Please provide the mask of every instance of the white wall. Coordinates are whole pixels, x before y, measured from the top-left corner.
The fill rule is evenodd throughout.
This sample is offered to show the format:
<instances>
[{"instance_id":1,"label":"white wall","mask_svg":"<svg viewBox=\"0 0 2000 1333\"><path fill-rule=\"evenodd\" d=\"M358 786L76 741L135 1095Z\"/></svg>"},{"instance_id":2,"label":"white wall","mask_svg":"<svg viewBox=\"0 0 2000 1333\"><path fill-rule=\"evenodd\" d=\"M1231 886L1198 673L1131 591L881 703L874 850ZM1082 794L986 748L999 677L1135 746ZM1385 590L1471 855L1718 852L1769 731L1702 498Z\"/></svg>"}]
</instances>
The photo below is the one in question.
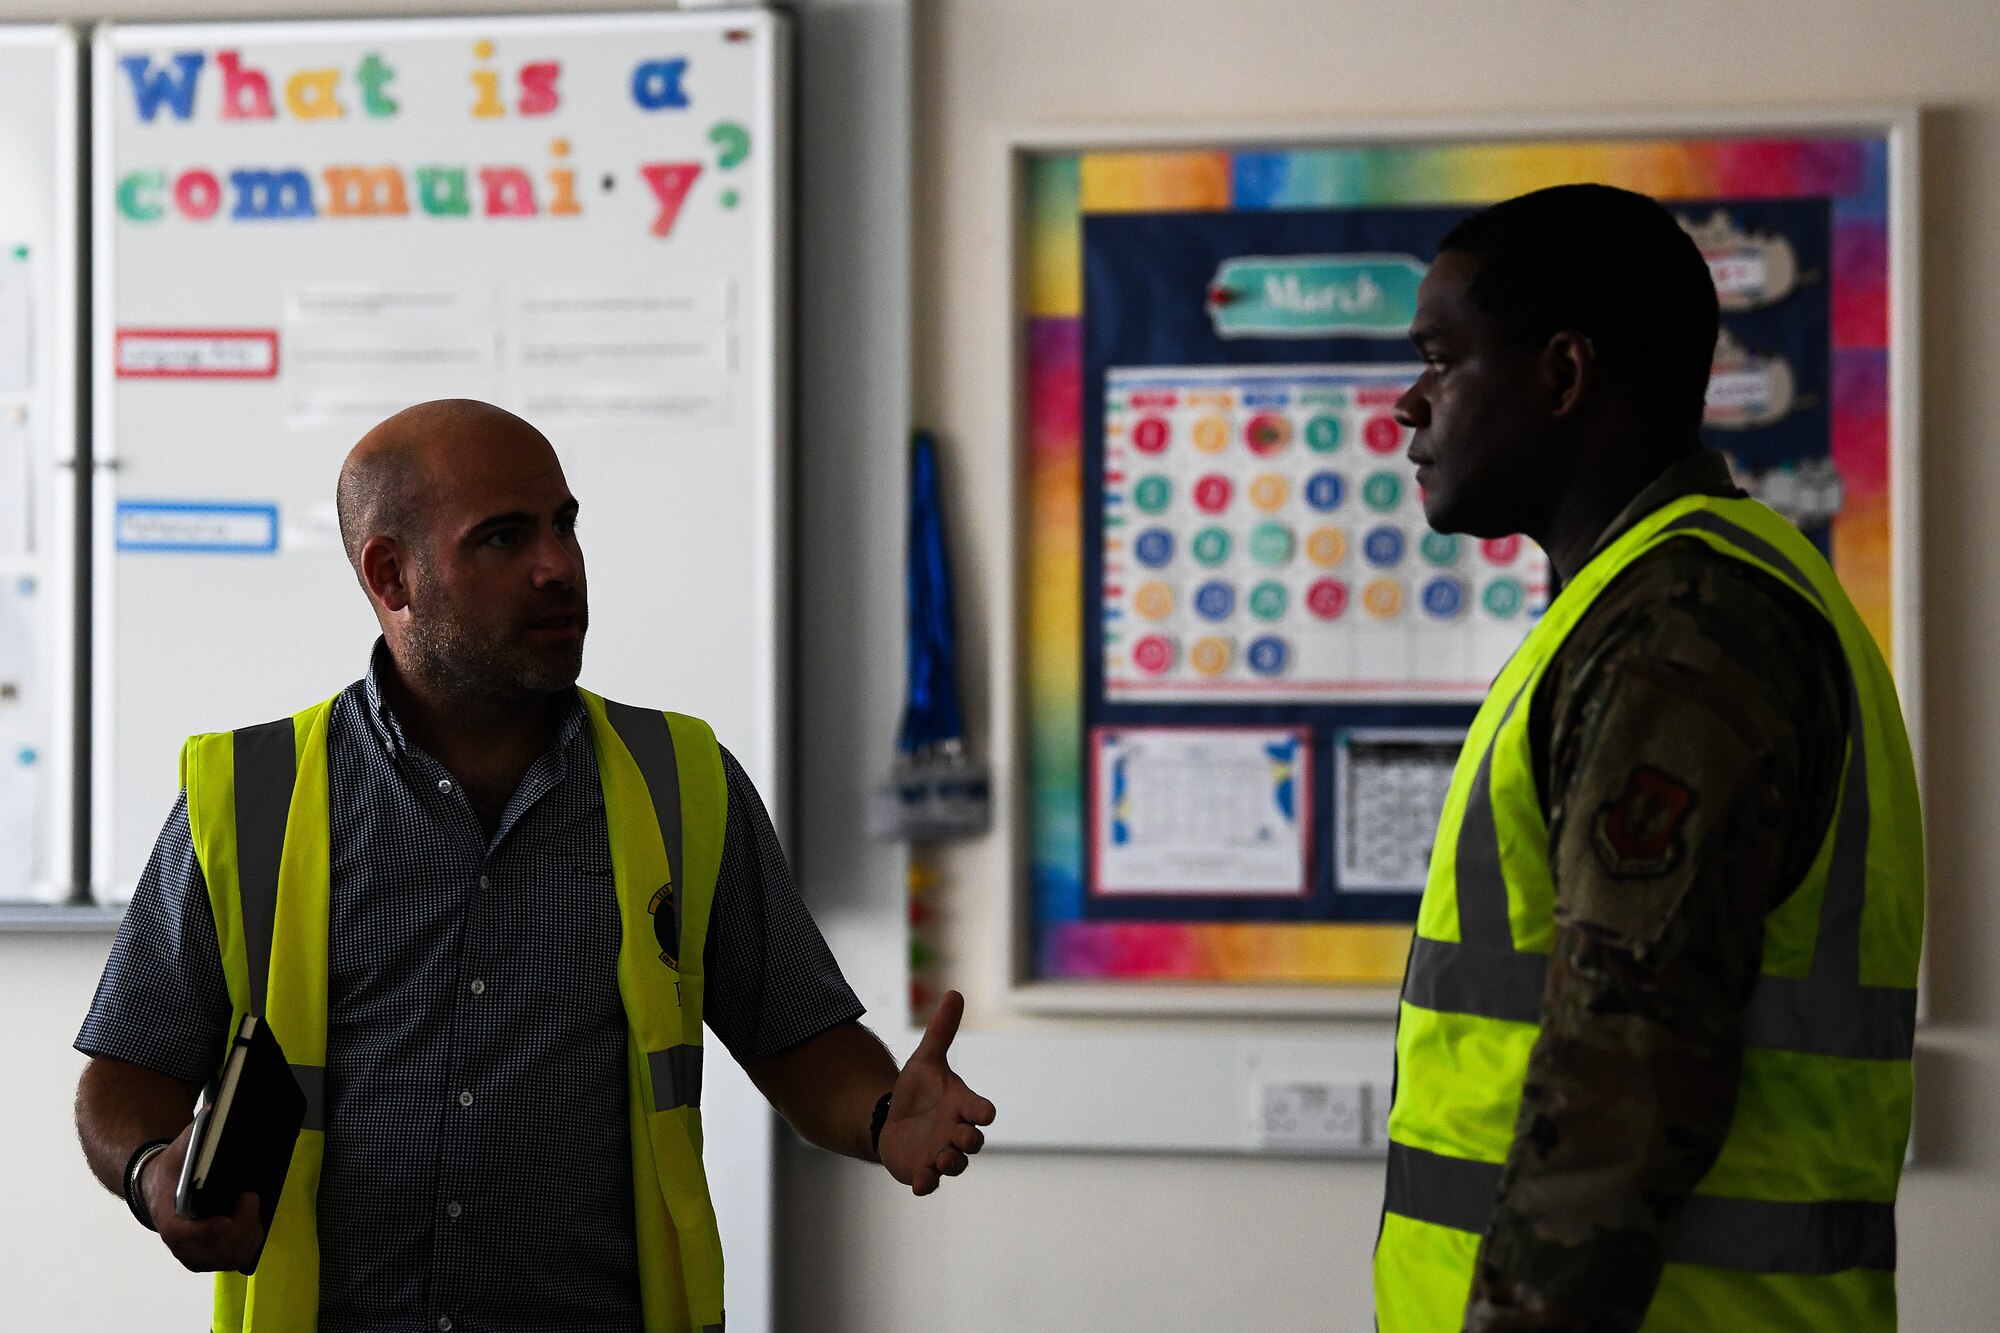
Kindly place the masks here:
<instances>
[{"instance_id":1,"label":"white wall","mask_svg":"<svg viewBox=\"0 0 2000 1333\"><path fill-rule=\"evenodd\" d=\"M2000 928L1985 836L2000 778L2000 712L1990 706L1989 646L2000 632L2000 539L1988 517L2000 488L2000 392L1989 363L2000 338L2000 239L1987 212L2000 189L2000 10L1989 0L1475 0L1008 0L936 0L917 6L914 327L916 415L947 441L969 712L999 761L1008 760L1011 682L984 673L1012 518L998 502L1011 464L1006 422L1009 315L1001 252L1004 202L996 145L1003 131L1039 125L1200 122L1229 125L1355 118L1908 102L1926 107L1923 216L1927 764L1933 866L1932 1017L1919 1057L1919 1155L1901 1207L1905 1328L1942 1332L1991 1327L1999 1300L2000 1138L1987 1132L2000 1103ZM918 1206L895 1198L869 1170L790 1147L782 1164L780 1325L797 1333L902 1330L1366 1329L1368 1256L1379 1208L1379 1170L1359 1164L1095 1155L985 1155L967 1176ZM995 1008L1000 963L990 929L1015 869L1000 838L965 848L949 865L950 954L974 1001L970 1023L989 1029L1021 1024Z\"/></svg>"}]
</instances>

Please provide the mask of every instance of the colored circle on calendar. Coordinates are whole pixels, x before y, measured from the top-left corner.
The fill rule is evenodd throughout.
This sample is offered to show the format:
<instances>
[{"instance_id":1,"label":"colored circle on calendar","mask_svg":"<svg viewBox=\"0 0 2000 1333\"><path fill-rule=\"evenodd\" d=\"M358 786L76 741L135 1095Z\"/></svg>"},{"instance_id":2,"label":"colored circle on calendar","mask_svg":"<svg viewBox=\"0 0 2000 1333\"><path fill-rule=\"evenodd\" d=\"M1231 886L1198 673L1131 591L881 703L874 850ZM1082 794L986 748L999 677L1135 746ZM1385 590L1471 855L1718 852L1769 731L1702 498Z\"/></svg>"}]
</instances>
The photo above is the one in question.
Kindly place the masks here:
<instances>
[{"instance_id":1,"label":"colored circle on calendar","mask_svg":"<svg viewBox=\"0 0 2000 1333\"><path fill-rule=\"evenodd\" d=\"M1340 474L1330 471L1321 471L1313 474L1305 481L1304 496L1309 507L1318 512L1332 512L1340 506L1345 494L1345 484Z\"/></svg>"},{"instance_id":2,"label":"colored circle on calendar","mask_svg":"<svg viewBox=\"0 0 2000 1333\"><path fill-rule=\"evenodd\" d=\"M1421 540L1420 546L1423 557L1431 564L1442 567L1454 564L1460 555L1461 543L1457 535L1432 531L1426 533Z\"/></svg>"},{"instance_id":3,"label":"colored circle on calendar","mask_svg":"<svg viewBox=\"0 0 2000 1333\"><path fill-rule=\"evenodd\" d=\"M1197 508L1207 513L1220 513L1228 507L1233 493L1233 488L1229 478L1219 473L1211 473L1203 476L1196 481L1192 491L1192 498Z\"/></svg>"},{"instance_id":4,"label":"colored circle on calendar","mask_svg":"<svg viewBox=\"0 0 2000 1333\"><path fill-rule=\"evenodd\" d=\"M1252 559L1263 565L1280 565L1289 560L1293 554L1294 540L1291 530L1282 523L1268 522L1259 525L1250 535L1248 547Z\"/></svg>"},{"instance_id":5,"label":"colored circle on calendar","mask_svg":"<svg viewBox=\"0 0 2000 1333\"><path fill-rule=\"evenodd\" d=\"M1211 580L1201 585L1194 594L1192 604L1197 614L1206 620L1217 621L1225 619L1233 613L1236 597L1233 585L1223 580Z\"/></svg>"},{"instance_id":6,"label":"colored circle on calendar","mask_svg":"<svg viewBox=\"0 0 2000 1333\"><path fill-rule=\"evenodd\" d=\"M1305 594L1305 604L1309 612L1319 619L1330 620L1337 619L1347 608L1350 598L1349 586L1341 580L1330 578L1321 578L1309 585Z\"/></svg>"},{"instance_id":7,"label":"colored circle on calendar","mask_svg":"<svg viewBox=\"0 0 2000 1333\"><path fill-rule=\"evenodd\" d=\"M1190 663L1199 674L1210 677L1218 676L1227 671L1233 654L1229 640L1216 636L1206 636L1197 640L1190 649Z\"/></svg>"},{"instance_id":8,"label":"colored circle on calendar","mask_svg":"<svg viewBox=\"0 0 2000 1333\"><path fill-rule=\"evenodd\" d=\"M1252 671L1261 676L1276 676L1284 671L1290 659L1290 648L1284 639L1274 635L1267 635L1253 639L1246 651L1246 661Z\"/></svg>"},{"instance_id":9,"label":"colored circle on calendar","mask_svg":"<svg viewBox=\"0 0 2000 1333\"><path fill-rule=\"evenodd\" d=\"M1134 554L1140 563L1150 568L1160 568L1169 563L1173 557L1174 543L1172 532L1162 528L1149 528L1139 533L1134 542Z\"/></svg>"},{"instance_id":10,"label":"colored circle on calendar","mask_svg":"<svg viewBox=\"0 0 2000 1333\"><path fill-rule=\"evenodd\" d=\"M1284 585L1274 581L1264 581L1252 588L1247 603L1250 613L1256 618L1268 621L1278 619L1284 615L1288 601L1288 594Z\"/></svg>"},{"instance_id":11,"label":"colored circle on calendar","mask_svg":"<svg viewBox=\"0 0 2000 1333\"><path fill-rule=\"evenodd\" d=\"M1483 556L1488 562L1497 565L1507 565L1517 559L1521 551L1522 540L1517 534L1504 537L1482 541L1480 548Z\"/></svg>"},{"instance_id":12,"label":"colored circle on calendar","mask_svg":"<svg viewBox=\"0 0 2000 1333\"><path fill-rule=\"evenodd\" d=\"M1343 440L1340 419L1328 413L1312 417L1305 429L1305 440L1309 449L1319 453L1331 453L1338 449Z\"/></svg>"},{"instance_id":13,"label":"colored circle on calendar","mask_svg":"<svg viewBox=\"0 0 2000 1333\"><path fill-rule=\"evenodd\" d=\"M1284 415L1274 412L1261 412L1252 417L1245 426L1245 441L1252 453L1259 457L1270 457L1283 450L1291 439L1291 425Z\"/></svg>"},{"instance_id":14,"label":"colored circle on calendar","mask_svg":"<svg viewBox=\"0 0 2000 1333\"><path fill-rule=\"evenodd\" d=\"M1164 619L1173 610L1174 598L1172 586L1164 581L1152 580L1140 585L1134 592L1133 605L1138 615L1146 619L1156 621Z\"/></svg>"},{"instance_id":15,"label":"colored circle on calendar","mask_svg":"<svg viewBox=\"0 0 2000 1333\"><path fill-rule=\"evenodd\" d=\"M1374 579L1365 586L1362 595L1363 608L1372 616L1381 619L1392 618L1401 612L1404 601L1404 592L1401 582L1387 577Z\"/></svg>"},{"instance_id":16,"label":"colored circle on calendar","mask_svg":"<svg viewBox=\"0 0 2000 1333\"><path fill-rule=\"evenodd\" d=\"M1403 481L1398 475L1387 471L1379 471L1370 475L1363 484L1363 501L1376 512L1387 512L1394 509L1401 501L1403 493Z\"/></svg>"},{"instance_id":17,"label":"colored circle on calendar","mask_svg":"<svg viewBox=\"0 0 2000 1333\"><path fill-rule=\"evenodd\" d=\"M1210 568L1230 559L1230 534L1221 528L1202 528L1187 545L1195 558Z\"/></svg>"},{"instance_id":18,"label":"colored circle on calendar","mask_svg":"<svg viewBox=\"0 0 2000 1333\"><path fill-rule=\"evenodd\" d=\"M1174 653L1172 641L1165 636L1156 634L1142 637L1133 644L1131 656L1133 666L1146 675L1161 675L1173 665Z\"/></svg>"},{"instance_id":19,"label":"colored circle on calendar","mask_svg":"<svg viewBox=\"0 0 2000 1333\"><path fill-rule=\"evenodd\" d=\"M1519 613L1525 599L1524 589L1518 581L1510 578L1498 578L1489 583L1482 594L1482 602L1487 612L1498 618L1507 619Z\"/></svg>"},{"instance_id":20,"label":"colored circle on calendar","mask_svg":"<svg viewBox=\"0 0 2000 1333\"><path fill-rule=\"evenodd\" d=\"M1137 422L1133 428L1132 436L1134 447L1143 454L1158 454L1165 451L1170 437L1170 429L1166 419L1156 416L1148 416Z\"/></svg>"},{"instance_id":21,"label":"colored circle on calendar","mask_svg":"<svg viewBox=\"0 0 2000 1333\"><path fill-rule=\"evenodd\" d=\"M1283 475L1276 473L1263 473L1252 479L1247 489L1248 498L1253 506L1265 513L1272 513L1282 508L1289 495L1289 483Z\"/></svg>"},{"instance_id":22,"label":"colored circle on calendar","mask_svg":"<svg viewBox=\"0 0 2000 1333\"><path fill-rule=\"evenodd\" d=\"M1133 499L1136 506L1145 513L1156 514L1163 512L1168 506L1171 500L1172 489L1170 481L1164 476L1154 474L1140 478L1133 488Z\"/></svg>"},{"instance_id":23,"label":"colored circle on calendar","mask_svg":"<svg viewBox=\"0 0 2000 1333\"><path fill-rule=\"evenodd\" d=\"M1395 452L1403 441L1401 428L1391 415L1382 414L1372 417L1363 428L1363 440L1366 447L1373 453L1385 455Z\"/></svg>"},{"instance_id":24,"label":"colored circle on calendar","mask_svg":"<svg viewBox=\"0 0 2000 1333\"><path fill-rule=\"evenodd\" d=\"M1231 540L1227 531L1218 527L1206 527L1197 532L1190 543L1190 551L1197 562L1208 567L1214 567L1224 562L1230 553Z\"/></svg>"},{"instance_id":25,"label":"colored circle on calendar","mask_svg":"<svg viewBox=\"0 0 2000 1333\"><path fill-rule=\"evenodd\" d=\"M1225 418L1217 416L1204 416L1195 422L1191 431L1192 440L1196 449L1207 454L1218 454L1226 447L1228 440L1228 424Z\"/></svg>"},{"instance_id":26,"label":"colored circle on calendar","mask_svg":"<svg viewBox=\"0 0 2000 1333\"><path fill-rule=\"evenodd\" d=\"M1421 603L1426 613L1435 618L1448 619L1457 617L1466 605L1466 589L1462 581L1451 575L1441 575L1427 582L1421 594Z\"/></svg>"},{"instance_id":27,"label":"colored circle on calendar","mask_svg":"<svg viewBox=\"0 0 2000 1333\"><path fill-rule=\"evenodd\" d=\"M1336 567L1344 561L1348 552L1348 541L1344 531L1336 527L1327 526L1314 529L1307 537L1306 546L1307 557L1315 564L1327 568Z\"/></svg>"},{"instance_id":28,"label":"colored circle on calendar","mask_svg":"<svg viewBox=\"0 0 2000 1333\"><path fill-rule=\"evenodd\" d=\"M1385 524L1372 529L1363 540L1363 555L1370 564L1383 568L1393 567L1402 561L1406 553L1407 543L1401 529Z\"/></svg>"}]
</instances>

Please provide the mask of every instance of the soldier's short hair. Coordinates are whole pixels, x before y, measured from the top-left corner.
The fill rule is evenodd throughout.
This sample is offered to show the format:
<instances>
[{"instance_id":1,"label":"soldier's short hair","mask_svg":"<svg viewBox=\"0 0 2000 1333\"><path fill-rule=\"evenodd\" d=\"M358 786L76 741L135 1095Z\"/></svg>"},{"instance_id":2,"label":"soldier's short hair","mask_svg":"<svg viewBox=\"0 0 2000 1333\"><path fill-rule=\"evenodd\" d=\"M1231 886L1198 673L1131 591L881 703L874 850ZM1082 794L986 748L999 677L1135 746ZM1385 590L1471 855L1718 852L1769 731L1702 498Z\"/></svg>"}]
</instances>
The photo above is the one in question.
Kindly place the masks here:
<instances>
[{"instance_id":1,"label":"soldier's short hair","mask_svg":"<svg viewBox=\"0 0 2000 1333\"><path fill-rule=\"evenodd\" d=\"M1495 204L1455 225L1439 248L1473 255L1479 263L1468 294L1477 307L1498 319L1506 336L1538 349L1559 331L1570 330L1588 337L1600 365L1629 384L1643 405L1662 414L1662 424L1691 431L1699 425L1718 333L1718 303L1712 275L1696 244L1664 206L1644 195L1595 183L1550 187Z\"/></svg>"}]
</instances>

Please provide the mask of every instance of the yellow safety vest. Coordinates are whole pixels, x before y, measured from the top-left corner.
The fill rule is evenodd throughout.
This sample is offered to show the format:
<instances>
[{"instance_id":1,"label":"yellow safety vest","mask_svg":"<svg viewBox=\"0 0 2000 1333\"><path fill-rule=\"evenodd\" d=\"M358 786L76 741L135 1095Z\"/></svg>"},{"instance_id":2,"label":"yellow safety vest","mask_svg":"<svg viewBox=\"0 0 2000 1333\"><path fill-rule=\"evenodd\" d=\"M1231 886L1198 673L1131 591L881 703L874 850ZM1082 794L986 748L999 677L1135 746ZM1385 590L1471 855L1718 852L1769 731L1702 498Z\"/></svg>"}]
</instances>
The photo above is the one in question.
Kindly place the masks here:
<instances>
[{"instance_id":1,"label":"yellow safety vest","mask_svg":"<svg viewBox=\"0 0 2000 1333\"><path fill-rule=\"evenodd\" d=\"M1924 885L1921 812L1910 750L1889 669L1826 562L1792 525L1753 500L1690 496L1663 506L1600 552L1563 591L1498 677L1468 734L1443 811L1402 994L1385 1213L1373 1267L1378 1326L1385 1333L1444 1333L1461 1328L1477 1251L1512 1141L1556 926L1548 831L1534 781L1527 716L1539 680L1570 632L1620 571L1662 542L1691 536L1788 584L1824 613L1839 635L1850 676L1847 750L1835 816L1806 879L1767 917L1762 972L1748 1007L1742 1084L1728 1136L1672 1237L1661 1281L1643 1327L1648 1330L1893 1330L1896 1324L1894 1203L1910 1125L1912 1053Z\"/></svg>"},{"instance_id":2,"label":"yellow safety vest","mask_svg":"<svg viewBox=\"0 0 2000 1333\"><path fill-rule=\"evenodd\" d=\"M724 836L727 800L719 746L707 725L692 717L633 708L582 691L603 789L622 935L617 978L627 1021L628 1108L642 1305L647 1333L719 1333L724 1325L721 1243L704 1173L699 1098L702 1062L703 948ZM180 757L192 836L208 889L234 1014L261 1013L286 1052L310 1103L276 1215L255 1275L218 1274L214 1318L216 1333L311 1333L318 1321L317 1193L324 1148L323 1096L327 1035L330 816L327 735L331 699L286 719L243 730L190 737Z\"/></svg>"}]
</instances>

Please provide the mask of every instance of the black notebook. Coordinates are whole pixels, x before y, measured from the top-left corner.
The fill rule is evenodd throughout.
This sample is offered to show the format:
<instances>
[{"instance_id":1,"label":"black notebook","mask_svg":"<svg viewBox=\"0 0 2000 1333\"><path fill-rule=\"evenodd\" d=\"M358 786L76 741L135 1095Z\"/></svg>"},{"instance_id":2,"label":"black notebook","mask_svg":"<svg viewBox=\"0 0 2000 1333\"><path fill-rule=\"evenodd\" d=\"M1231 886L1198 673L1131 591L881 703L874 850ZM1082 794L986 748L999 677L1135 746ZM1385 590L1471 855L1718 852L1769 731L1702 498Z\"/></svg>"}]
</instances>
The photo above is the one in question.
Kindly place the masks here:
<instances>
[{"instance_id":1,"label":"black notebook","mask_svg":"<svg viewBox=\"0 0 2000 1333\"><path fill-rule=\"evenodd\" d=\"M261 1222L268 1237L307 1103L275 1036L257 1015L244 1016L223 1068L205 1087L197 1107L193 1128L176 1195L176 1210L190 1219L232 1214L245 1190L258 1193ZM242 1272L255 1272L255 1259Z\"/></svg>"}]
</instances>

